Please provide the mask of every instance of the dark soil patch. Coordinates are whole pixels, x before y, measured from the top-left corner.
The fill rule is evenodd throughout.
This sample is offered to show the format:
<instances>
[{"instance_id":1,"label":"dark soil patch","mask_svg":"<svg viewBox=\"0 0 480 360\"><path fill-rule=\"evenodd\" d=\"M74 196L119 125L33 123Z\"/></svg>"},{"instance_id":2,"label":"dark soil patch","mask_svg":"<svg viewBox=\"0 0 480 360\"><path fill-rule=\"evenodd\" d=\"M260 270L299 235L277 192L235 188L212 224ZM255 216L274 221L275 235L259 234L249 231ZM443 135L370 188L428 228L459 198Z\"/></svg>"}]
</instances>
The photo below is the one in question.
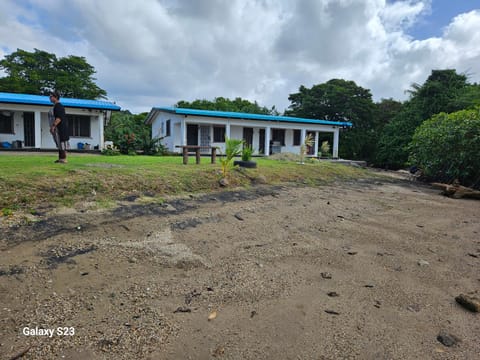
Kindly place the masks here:
<instances>
[{"instance_id":1,"label":"dark soil patch","mask_svg":"<svg viewBox=\"0 0 480 360\"><path fill-rule=\"evenodd\" d=\"M15 265L13 266L12 266L6 270L0 269L0 276L9 276L21 274L25 271L20 267L16 265Z\"/></svg>"},{"instance_id":2,"label":"dark soil patch","mask_svg":"<svg viewBox=\"0 0 480 360\"><path fill-rule=\"evenodd\" d=\"M45 253L41 254L44 258L43 262L47 265L48 268L53 269L57 267L60 264L64 263L75 264L75 262L72 258L76 256L88 253L93 251L97 249L97 247L93 245L83 248L70 249L60 248L52 248Z\"/></svg>"},{"instance_id":3,"label":"dark soil patch","mask_svg":"<svg viewBox=\"0 0 480 360\"><path fill-rule=\"evenodd\" d=\"M228 203L232 202L253 200L257 198L268 196L272 196L276 197L286 187L282 186L259 186L251 189L232 191L228 191L206 194L201 196L184 199L178 199L168 202L170 209L164 204L130 204L119 206L111 211L93 215L88 213L56 215L28 225L17 226L13 228L3 230L6 247L9 248L26 241L39 241L62 234L93 230L99 226L103 226L123 220L131 219L136 217L152 215L159 216L165 216L172 213L171 207L173 207L176 215L194 209L203 204L211 202L217 202ZM190 228L194 223L183 224ZM179 229L183 226L179 224Z\"/></svg>"}]
</instances>

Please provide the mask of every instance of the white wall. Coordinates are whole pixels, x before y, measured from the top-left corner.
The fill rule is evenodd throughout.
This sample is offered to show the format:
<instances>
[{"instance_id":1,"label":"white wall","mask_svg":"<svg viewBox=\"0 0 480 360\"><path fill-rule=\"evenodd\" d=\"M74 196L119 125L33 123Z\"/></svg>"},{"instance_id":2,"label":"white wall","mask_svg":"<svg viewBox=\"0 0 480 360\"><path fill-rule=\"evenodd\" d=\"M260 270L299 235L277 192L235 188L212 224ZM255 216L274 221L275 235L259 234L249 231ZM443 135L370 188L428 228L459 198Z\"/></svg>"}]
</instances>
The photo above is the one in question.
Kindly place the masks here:
<instances>
[{"instance_id":1,"label":"white wall","mask_svg":"<svg viewBox=\"0 0 480 360\"><path fill-rule=\"evenodd\" d=\"M152 137L163 137L161 143L171 152L179 152L180 150L175 148L176 145L180 145L182 136L181 131L181 117L175 114L166 113L160 112L157 116L152 122ZM170 136L166 137L166 124L167 120L170 120Z\"/></svg>"},{"instance_id":2,"label":"white wall","mask_svg":"<svg viewBox=\"0 0 480 360\"><path fill-rule=\"evenodd\" d=\"M17 140L24 141L24 131L23 112L35 112L40 113L40 129L34 128L37 135L35 147L45 149L52 149L56 148L55 144L49 130L48 117L48 111L52 108L47 106L26 105L18 104L0 104L0 111L5 110L14 111L14 134L0 134L0 142L8 141L10 143ZM101 145L100 123L103 118L101 111L97 110L80 109L67 107L66 110L67 115L70 114L90 116L90 128L91 137L71 137L69 142L71 149L76 149L79 142L83 143L87 143L91 145L91 149L97 145ZM38 139L42 143L38 144Z\"/></svg>"},{"instance_id":3,"label":"white wall","mask_svg":"<svg viewBox=\"0 0 480 360\"><path fill-rule=\"evenodd\" d=\"M217 118L202 116L191 115L187 116L159 111L156 117L152 122L152 136L158 136L161 132L161 125L163 120L165 129L165 121L171 118L171 132L172 136L163 139L162 142L171 152L181 152L181 149L174 146L182 144L182 132L181 122L184 121L188 124L194 124L210 126L210 136L213 141L213 125L219 125L230 126L230 138L239 139L243 139L243 127L253 128L253 147L257 155L260 145L259 142L259 129L285 129L285 144L280 151L285 152L300 153L300 145L293 146L293 138L294 130L304 130L310 132L338 132L338 127L329 125L322 125L301 123L275 122L256 120L248 120L225 118ZM220 148L219 152L224 153L225 144L212 142L210 146L216 146ZM266 133L266 139L271 138Z\"/></svg>"}]
</instances>

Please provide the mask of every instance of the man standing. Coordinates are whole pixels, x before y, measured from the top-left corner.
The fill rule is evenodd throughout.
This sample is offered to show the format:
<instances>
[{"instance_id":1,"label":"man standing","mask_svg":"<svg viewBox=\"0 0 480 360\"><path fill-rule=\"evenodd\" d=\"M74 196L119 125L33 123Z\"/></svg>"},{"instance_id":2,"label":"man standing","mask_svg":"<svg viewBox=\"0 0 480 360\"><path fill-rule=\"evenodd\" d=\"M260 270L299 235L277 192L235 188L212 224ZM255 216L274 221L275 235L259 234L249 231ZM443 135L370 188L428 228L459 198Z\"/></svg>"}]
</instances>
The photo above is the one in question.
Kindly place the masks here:
<instances>
[{"instance_id":1,"label":"man standing","mask_svg":"<svg viewBox=\"0 0 480 360\"><path fill-rule=\"evenodd\" d=\"M49 117L52 121L50 125L50 131L53 137L57 147L59 151L59 159L54 162L59 163L67 163L66 156L67 144L69 140L69 136L68 125L64 106L60 102L60 96L57 90L50 93L50 100L54 105L52 113L53 113L53 116Z\"/></svg>"}]
</instances>

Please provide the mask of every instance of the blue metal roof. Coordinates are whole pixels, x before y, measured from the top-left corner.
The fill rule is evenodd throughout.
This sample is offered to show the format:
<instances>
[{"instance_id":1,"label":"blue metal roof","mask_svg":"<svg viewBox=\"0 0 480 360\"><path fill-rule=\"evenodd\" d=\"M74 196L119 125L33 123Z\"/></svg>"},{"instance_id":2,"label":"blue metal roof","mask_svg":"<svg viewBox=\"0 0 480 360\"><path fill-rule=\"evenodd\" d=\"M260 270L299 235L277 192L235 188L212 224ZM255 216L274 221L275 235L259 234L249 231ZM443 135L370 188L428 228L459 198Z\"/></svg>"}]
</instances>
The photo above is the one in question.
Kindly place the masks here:
<instances>
[{"instance_id":1,"label":"blue metal roof","mask_svg":"<svg viewBox=\"0 0 480 360\"><path fill-rule=\"evenodd\" d=\"M48 96L45 96L26 94L8 93L0 92L0 103L28 104L31 105L42 105L51 106L52 104ZM60 102L66 107L85 108L89 109L112 110L119 111L121 107L113 103L105 101L91 100L82 99L66 98L61 97Z\"/></svg>"},{"instance_id":2,"label":"blue metal roof","mask_svg":"<svg viewBox=\"0 0 480 360\"><path fill-rule=\"evenodd\" d=\"M215 111L207 110L202 110L174 107L155 107L151 110L171 112L172 113L186 115L192 115L213 117L234 118L250 120L276 121L283 122L303 123L321 125L329 125L351 127L353 123L349 122L341 122L325 120L303 118L282 116L234 112Z\"/></svg>"}]
</instances>

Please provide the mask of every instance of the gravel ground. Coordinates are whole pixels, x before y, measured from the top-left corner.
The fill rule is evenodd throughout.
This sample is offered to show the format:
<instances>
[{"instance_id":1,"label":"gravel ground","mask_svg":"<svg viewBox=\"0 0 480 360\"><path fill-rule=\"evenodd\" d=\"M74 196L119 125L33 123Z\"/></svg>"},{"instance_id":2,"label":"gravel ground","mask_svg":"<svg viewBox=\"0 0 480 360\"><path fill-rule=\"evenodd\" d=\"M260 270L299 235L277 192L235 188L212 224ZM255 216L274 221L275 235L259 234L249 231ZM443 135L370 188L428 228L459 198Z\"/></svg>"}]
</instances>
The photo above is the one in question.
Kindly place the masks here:
<instances>
[{"instance_id":1,"label":"gravel ground","mask_svg":"<svg viewBox=\"0 0 480 360\"><path fill-rule=\"evenodd\" d=\"M3 223L0 248L0 358L10 359L23 353L22 359L430 359L478 359L480 326L479 315L466 310L454 301L459 293L480 298L480 201L445 198L425 185L392 179L379 182L360 181L321 187L258 187L250 190L173 199L161 205L139 205L130 202L112 211L70 211L53 215L44 214L39 221L15 227ZM22 334L53 328L53 336Z\"/></svg>"}]
</instances>

